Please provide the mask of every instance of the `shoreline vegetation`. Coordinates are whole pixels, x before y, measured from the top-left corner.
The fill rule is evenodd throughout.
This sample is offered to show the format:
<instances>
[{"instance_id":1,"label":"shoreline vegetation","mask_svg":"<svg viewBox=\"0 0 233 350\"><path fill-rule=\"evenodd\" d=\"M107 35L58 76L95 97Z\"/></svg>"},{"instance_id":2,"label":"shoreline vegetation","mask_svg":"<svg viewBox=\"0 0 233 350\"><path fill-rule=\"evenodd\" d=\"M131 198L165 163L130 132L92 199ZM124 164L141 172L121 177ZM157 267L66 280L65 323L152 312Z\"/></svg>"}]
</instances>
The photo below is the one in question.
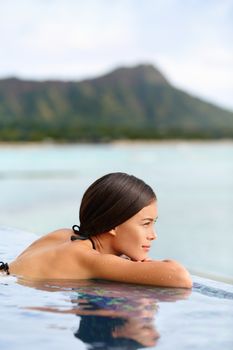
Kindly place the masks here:
<instances>
[{"instance_id":1,"label":"shoreline vegetation","mask_svg":"<svg viewBox=\"0 0 233 350\"><path fill-rule=\"evenodd\" d=\"M125 139L123 140L117 140L109 142L93 142L89 141L85 142L69 142L47 141L0 141L0 149L9 148L32 148L41 147L39 148L66 146L68 147L95 145L98 146L107 146L126 147L154 145L165 145L163 144L178 146L183 146L191 144L194 145L233 145L233 139L222 139L210 140L196 139L192 140L188 139L181 139L147 140L133 140Z\"/></svg>"},{"instance_id":2,"label":"shoreline vegetation","mask_svg":"<svg viewBox=\"0 0 233 350\"><path fill-rule=\"evenodd\" d=\"M129 139L120 139L108 141L104 140L96 141L87 140L79 141L68 141L52 140L30 141L18 140L20 141L4 141L0 140L0 145L14 145L18 146L23 145L52 145L89 145L87 144L94 145L99 145L97 144L104 145L125 145L130 144L128 145L147 144L145 145L152 144L161 144L165 143L169 144L180 143L199 143L203 144L208 143L206 144L217 143L225 143L229 144L233 143L233 138L227 138L205 139L199 138L193 139L187 138L151 139L152 140L144 139Z\"/></svg>"},{"instance_id":3,"label":"shoreline vegetation","mask_svg":"<svg viewBox=\"0 0 233 350\"><path fill-rule=\"evenodd\" d=\"M175 139L186 140L206 140L233 139L233 112L191 95L171 85L161 72L150 64L130 67L122 67L100 77L81 81L30 81L14 78L0 79L0 141L52 142L71 143L102 143L121 142L126 139L132 141L166 141Z\"/></svg>"},{"instance_id":4,"label":"shoreline vegetation","mask_svg":"<svg viewBox=\"0 0 233 350\"><path fill-rule=\"evenodd\" d=\"M172 144L176 145L189 144L229 144L233 144L233 139L227 138L223 139L174 139L152 140L129 140L131 139L114 140L107 142L94 142L88 141L78 142L62 142L54 140L54 141L13 141L0 141L0 147L15 147L13 146L22 147L35 147L40 146L44 147L51 146L66 146L89 145L107 145L126 146L137 145Z\"/></svg>"}]
</instances>

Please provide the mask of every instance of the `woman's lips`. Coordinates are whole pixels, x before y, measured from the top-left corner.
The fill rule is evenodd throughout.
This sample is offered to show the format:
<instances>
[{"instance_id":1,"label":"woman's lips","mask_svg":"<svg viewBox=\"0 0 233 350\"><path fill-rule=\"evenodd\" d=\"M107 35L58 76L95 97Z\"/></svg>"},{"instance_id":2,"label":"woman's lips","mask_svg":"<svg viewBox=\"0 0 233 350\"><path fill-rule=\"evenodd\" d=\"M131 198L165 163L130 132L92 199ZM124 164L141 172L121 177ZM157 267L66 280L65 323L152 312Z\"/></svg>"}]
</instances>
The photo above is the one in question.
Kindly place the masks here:
<instances>
[{"instance_id":1,"label":"woman's lips","mask_svg":"<svg viewBox=\"0 0 233 350\"><path fill-rule=\"evenodd\" d=\"M149 251L150 250L150 246L143 245L142 248L145 250Z\"/></svg>"}]
</instances>

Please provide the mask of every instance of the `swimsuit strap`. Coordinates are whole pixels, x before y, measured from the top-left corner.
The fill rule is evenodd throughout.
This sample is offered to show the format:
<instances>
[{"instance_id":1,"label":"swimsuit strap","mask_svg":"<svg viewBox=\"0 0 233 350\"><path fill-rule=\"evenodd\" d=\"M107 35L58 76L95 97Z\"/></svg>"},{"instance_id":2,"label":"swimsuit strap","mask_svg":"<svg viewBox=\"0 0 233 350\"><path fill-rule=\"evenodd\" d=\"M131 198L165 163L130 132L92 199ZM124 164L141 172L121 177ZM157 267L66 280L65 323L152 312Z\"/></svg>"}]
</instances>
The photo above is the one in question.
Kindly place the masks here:
<instances>
[{"instance_id":1,"label":"swimsuit strap","mask_svg":"<svg viewBox=\"0 0 233 350\"><path fill-rule=\"evenodd\" d=\"M8 275L10 274L9 271L9 265L8 264L3 262L4 261L0 261L0 270L1 270L5 271Z\"/></svg>"},{"instance_id":2,"label":"swimsuit strap","mask_svg":"<svg viewBox=\"0 0 233 350\"><path fill-rule=\"evenodd\" d=\"M84 236L80 235L80 226L76 225L74 225L73 224L72 229L74 232L76 234L71 236L71 241L78 240L87 240L87 239L91 241L93 249L97 250L96 249L94 242L91 238L92 237Z\"/></svg>"},{"instance_id":3,"label":"swimsuit strap","mask_svg":"<svg viewBox=\"0 0 233 350\"><path fill-rule=\"evenodd\" d=\"M80 231L80 226L78 225L73 225L72 227L72 231L73 230L75 234L81 234L79 233Z\"/></svg>"},{"instance_id":4,"label":"swimsuit strap","mask_svg":"<svg viewBox=\"0 0 233 350\"><path fill-rule=\"evenodd\" d=\"M96 250L96 248L94 242L91 237L87 238L91 241L93 249Z\"/></svg>"},{"instance_id":5,"label":"swimsuit strap","mask_svg":"<svg viewBox=\"0 0 233 350\"><path fill-rule=\"evenodd\" d=\"M76 225L74 225L73 224L72 229L75 234L76 235L72 235L71 238L72 241L79 239L80 240L85 240L89 238L86 237L81 235L80 232L80 226Z\"/></svg>"}]
</instances>

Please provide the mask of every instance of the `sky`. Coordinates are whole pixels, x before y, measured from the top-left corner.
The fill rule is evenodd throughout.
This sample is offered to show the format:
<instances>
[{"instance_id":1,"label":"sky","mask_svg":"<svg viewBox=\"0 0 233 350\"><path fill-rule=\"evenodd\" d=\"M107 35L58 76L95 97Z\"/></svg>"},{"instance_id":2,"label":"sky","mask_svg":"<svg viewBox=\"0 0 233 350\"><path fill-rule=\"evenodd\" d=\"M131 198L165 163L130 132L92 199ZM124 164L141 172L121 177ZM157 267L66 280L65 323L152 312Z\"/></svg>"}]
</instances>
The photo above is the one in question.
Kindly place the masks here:
<instances>
[{"instance_id":1,"label":"sky","mask_svg":"<svg viewBox=\"0 0 233 350\"><path fill-rule=\"evenodd\" d=\"M46 80L50 79L71 80L80 80L99 76L121 66L133 66L143 63L154 64L174 86L203 99L233 111L233 0L81 0L0 0L0 79L13 76L25 79Z\"/></svg>"}]
</instances>

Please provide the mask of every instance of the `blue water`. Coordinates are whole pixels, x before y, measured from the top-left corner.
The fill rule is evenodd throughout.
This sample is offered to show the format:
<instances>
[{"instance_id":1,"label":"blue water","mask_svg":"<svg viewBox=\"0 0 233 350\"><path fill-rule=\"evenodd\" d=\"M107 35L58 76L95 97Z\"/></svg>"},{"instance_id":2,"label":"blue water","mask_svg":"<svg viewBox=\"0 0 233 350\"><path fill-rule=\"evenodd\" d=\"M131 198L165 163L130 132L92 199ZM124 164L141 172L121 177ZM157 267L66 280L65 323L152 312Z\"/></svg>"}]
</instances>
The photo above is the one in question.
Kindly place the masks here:
<instances>
[{"instance_id":1,"label":"blue water","mask_svg":"<svg viewBox=\"0 0 233 350\"><path fill-rule=\"evenodd\" d=\"M233 259L232 248L233 244L232 219L233 197L233 142L208 142L204 143L190 142L134 144L82 145L66 145L0 146L0 226L4 225L33 232L40 235L61 227L71 227L74 223L78 223L78 210L82 194L92 181L106 173L114 171L122 171L134 174L148 182L154 189L158 197L159 211L159 219L156 227L158 236L158 241L154 242L151 254L151 258L171 258L179 261L188 267L190 271L198 275L226 281L233 281Z\"/></svg>"},{"instance_id":2,"label":"blue water","mask_svg":"<svg viewBox=\"0 0 233 350\"><path fill-rule=\"evenodd\" d=\"M228 284L193 276L194 286L192 290L133 285L102 281L48 281L34 282L27 280L17 280L14 276L0 276L0 349L9 350L23 350L27 348L35 350L92 349L144 349L169 350L175 348L181 350L187 349L202 350L210 349L215 350L221 349L231 350L233 346L232 324L233 320L233 286ZM0 254L4 261L9 261L36 238L35 234L4 227L0 229L1 250Z\"/></svg>"}]
</instances>

